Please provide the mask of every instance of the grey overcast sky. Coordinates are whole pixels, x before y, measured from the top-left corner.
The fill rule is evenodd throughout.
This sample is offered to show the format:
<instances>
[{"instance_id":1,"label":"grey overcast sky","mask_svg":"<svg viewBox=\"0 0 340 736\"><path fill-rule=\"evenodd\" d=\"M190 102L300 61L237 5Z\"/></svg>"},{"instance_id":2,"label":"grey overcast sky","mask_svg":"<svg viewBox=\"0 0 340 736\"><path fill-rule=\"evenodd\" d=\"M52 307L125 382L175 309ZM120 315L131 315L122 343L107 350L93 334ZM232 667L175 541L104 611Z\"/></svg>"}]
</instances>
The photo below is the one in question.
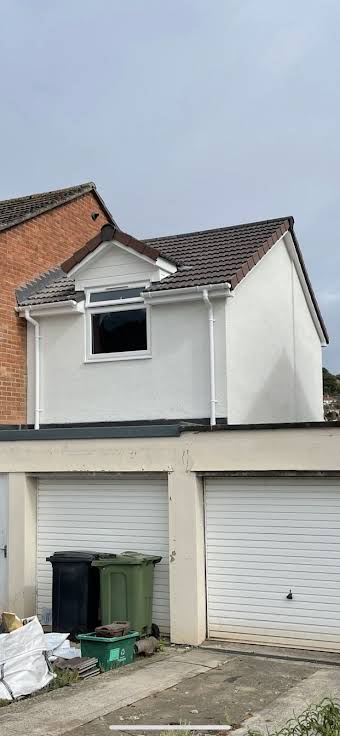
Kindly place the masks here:
<instances>
[{"instance_id":1,"label":"grey overcast sky","mask_svg":"<svg viewBox=\"0 0 340 736\"><path fill-rule=\"evenodd\" d=\"M331 338L331 346L324 350L324 365L340 374L340 218L339 195L340 161L340 0L216 0L13 0L2 3L0 29L1 96L0 137L1 163L0 198L7 198L93 180L120 226L139 237L202 229L294 214L296 230Z\"/></svg>"}]
</instances>

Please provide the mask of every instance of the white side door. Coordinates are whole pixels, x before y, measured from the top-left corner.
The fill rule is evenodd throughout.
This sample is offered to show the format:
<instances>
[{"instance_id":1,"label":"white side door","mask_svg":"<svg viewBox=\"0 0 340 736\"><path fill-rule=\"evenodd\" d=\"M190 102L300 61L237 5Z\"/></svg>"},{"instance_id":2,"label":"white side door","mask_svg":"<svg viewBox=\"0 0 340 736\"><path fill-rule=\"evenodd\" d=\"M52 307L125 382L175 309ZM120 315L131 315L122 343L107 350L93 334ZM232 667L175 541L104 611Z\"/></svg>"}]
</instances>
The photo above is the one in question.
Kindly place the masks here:
<instances>
[{"instance_id":1,"label":"white side door","mask_svg":"<svg viewBox=\"0 0 340 736\"><path fill-rule=\"evenodd\" d=\"M7 474L0 474L0 612L7 609L8 605L8 566L7 555L8 533L8 478Z\"/></svg>"}]
</instances>

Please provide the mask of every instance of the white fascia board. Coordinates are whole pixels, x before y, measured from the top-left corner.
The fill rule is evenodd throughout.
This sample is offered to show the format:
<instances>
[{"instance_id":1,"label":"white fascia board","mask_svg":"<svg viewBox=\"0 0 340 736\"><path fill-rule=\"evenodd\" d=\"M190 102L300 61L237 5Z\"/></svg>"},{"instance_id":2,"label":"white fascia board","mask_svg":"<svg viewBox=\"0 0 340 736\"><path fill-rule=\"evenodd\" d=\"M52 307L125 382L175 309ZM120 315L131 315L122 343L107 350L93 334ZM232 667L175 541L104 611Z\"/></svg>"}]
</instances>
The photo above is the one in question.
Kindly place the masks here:
<instances>
[{"instance_id":1,"label":"white fascia board","mask_svg":"<svg viewBox=\"0 0 340 736\"><path fill-rule=\"evenodd\" d=\"M283 236L286 247L292 261L293 261L309 310L322 346L327 346L327 341L319 320L317 312L314 305L298 256L291 233L288 232Z\"/></svg>"},{"instance_id":2,"label":"white fascia board","mask_svg":"<svg viewBox=\"0 0 340 736\"><path fill-rule=\"evenodd\" d=\"M29 311L30 314L34 314L36 316L54 316L54 315L78 313L80 314L84 313L84 301L77 302L74 300L64 300L66 301L55 302L25 306L18 307L16 311L18 312L21 317L25 317L25 311Z\"/></svg>"},{"instance_id":3,"label":"white fascia board","mask_svg":"<svg viewBox=\"0 0 340 736\"><path fill-rule=\"evenodd\" d=\"M102 243L92 252L85 256L83 260L72 268L68 273L68 276L73 276L89 263L96 259L104 250L111 246L114 246L152 265L161 268L170 274L176 272L177 268L173 264L162 258L157 258L156 261L143 254L139 253L132 248L124 245L113 239L112 241L106 241Z\"/></svg>"},{"instance_id":4,"label":"white fascia board","mask_svg":"<svg viewBox=\"0 0 340 736\"><path fill-rule=\"evenodd\" d=\"M143 296L145 302L151 305L180 302L199 300L202 300L202 294L206 289L209 293L209 296L213 298L222 297L231 297L231 286L228 282L223 284L207 285L179 288L178 289L150 292L143 292L142 296Z\"/></svg>"}]
</instances>

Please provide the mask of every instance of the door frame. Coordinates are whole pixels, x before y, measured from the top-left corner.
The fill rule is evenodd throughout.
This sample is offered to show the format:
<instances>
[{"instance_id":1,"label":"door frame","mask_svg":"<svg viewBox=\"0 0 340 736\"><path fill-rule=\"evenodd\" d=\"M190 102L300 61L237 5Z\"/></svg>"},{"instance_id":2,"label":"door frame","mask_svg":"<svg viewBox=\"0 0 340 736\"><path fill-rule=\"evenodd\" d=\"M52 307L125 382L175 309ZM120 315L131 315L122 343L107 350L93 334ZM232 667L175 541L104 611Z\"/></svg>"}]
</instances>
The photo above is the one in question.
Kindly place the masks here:
<instances>
[{"instance_id":1,"label":"door frame","mask_svg":"<svg viewBox=\"0 0 340 736\"><path fill-rule=\"evenodd\" d=\"M8 548L9 520L9 505L8 482L8 474L4 473L0 473L0 610L6 610L8 606L9 587L8 586L9 581L8 568L8 556L7 552Z\"/></svg>"}]
</instances>

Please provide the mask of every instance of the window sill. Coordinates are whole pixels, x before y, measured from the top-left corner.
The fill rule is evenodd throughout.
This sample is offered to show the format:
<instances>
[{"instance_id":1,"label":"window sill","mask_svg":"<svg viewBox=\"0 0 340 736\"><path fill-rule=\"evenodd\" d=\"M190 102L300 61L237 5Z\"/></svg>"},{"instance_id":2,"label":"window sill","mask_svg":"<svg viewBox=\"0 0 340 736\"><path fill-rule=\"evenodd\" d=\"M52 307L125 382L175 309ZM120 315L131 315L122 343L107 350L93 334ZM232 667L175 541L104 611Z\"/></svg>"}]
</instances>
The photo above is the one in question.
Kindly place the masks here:
<instances>
[{"instance_id":1,"label":"window sill","mask_svg":"<svg viewBox=\"0 0 340 736\"><path fill-rule=\"evenodd\" d=\"M152 357L151 353L145 353L140 355L134 354L130 355L126 353L119 355L103 355L102 357L98 356L89 357L85 358L84 363L87 364L99 363L128 361L137 360L151 359Z\"/></svg>"}]
</instances>

